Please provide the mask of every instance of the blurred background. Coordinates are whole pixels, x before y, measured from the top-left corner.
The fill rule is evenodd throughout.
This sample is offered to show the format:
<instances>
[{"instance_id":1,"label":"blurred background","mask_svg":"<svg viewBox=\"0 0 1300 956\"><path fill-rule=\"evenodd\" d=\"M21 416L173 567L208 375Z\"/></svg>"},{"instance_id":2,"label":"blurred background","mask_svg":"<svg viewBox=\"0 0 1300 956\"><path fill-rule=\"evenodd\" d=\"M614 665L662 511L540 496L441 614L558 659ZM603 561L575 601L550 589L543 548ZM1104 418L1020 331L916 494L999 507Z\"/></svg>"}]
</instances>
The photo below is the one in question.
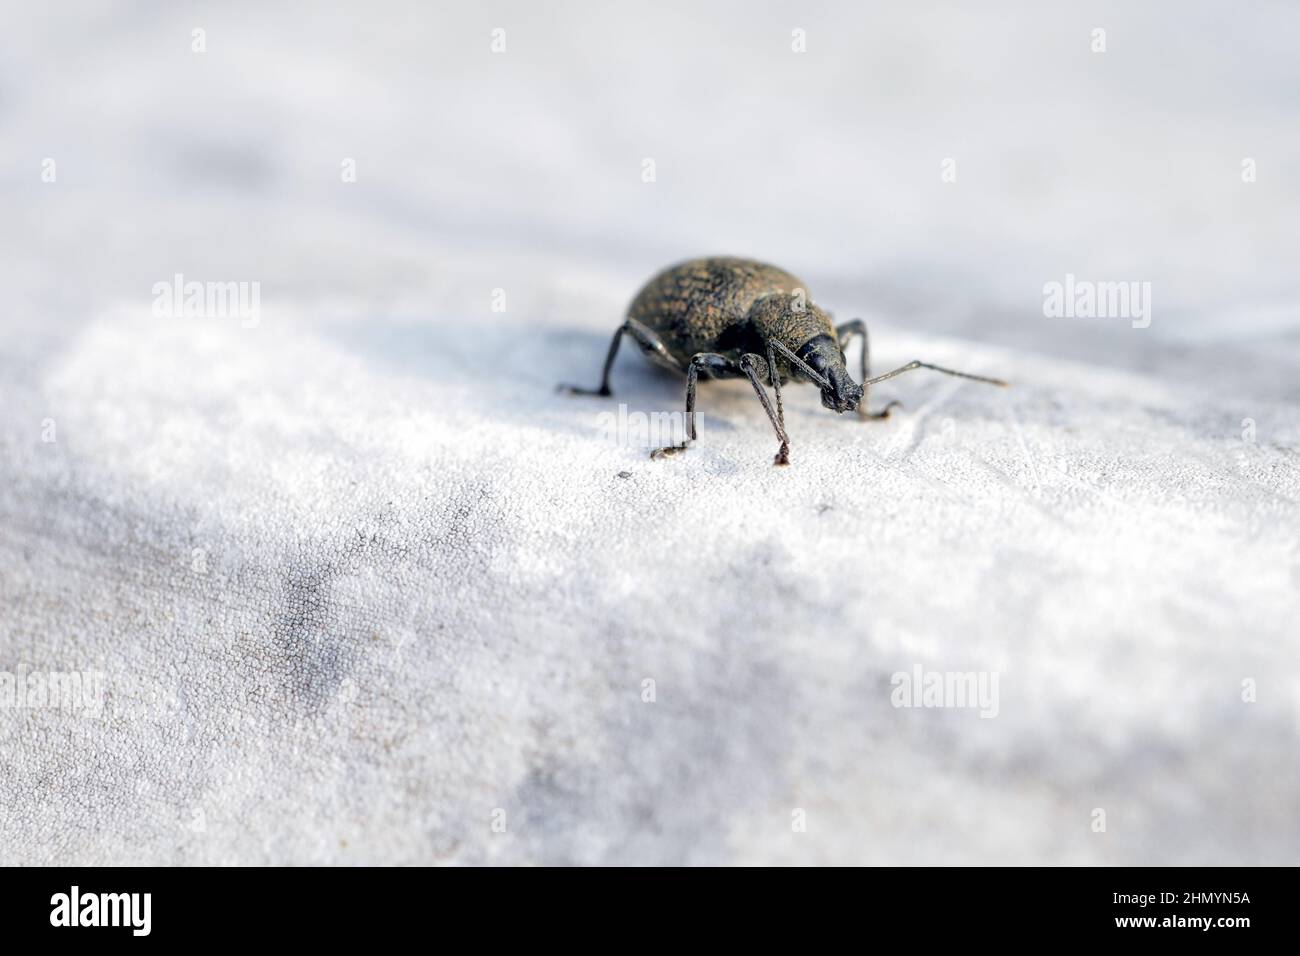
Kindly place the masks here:
<instances>
[{"instance_id":1,"label":"blurred background","mask_svg":"<svg viewBox=\"0 0 1300 956\"><path fill-rule=\"evenodd\" d=\"M173 272L260 279L268 299L332 311L347 301L394 314L427 312L434 306L475 314L488 308L488 290L510 284L514 308L555 320L597 276L621 303L653 269L688 256L718 252L771 259L809 280L821 297L939 331L969 331L993 342L1121 363L1162 363L1185 348L1210 347L1220 359L1260 363L1260 388L1277 387L1270 343L1295 335L1297 279L1292 248L1300 162L1294 10L1287 3L1199 3L927 4L857 9L845 3L656 4L642 8L489 2L480 4L382 4L363 10L328 3L9 5L0 68L5 216L2 274L14 313L83 314L113 297L129 302ZM1119 323L1041 321L1042 285L1065 276L1152 282L1158 316L1148 337L1135 337ZM41 182L41 161L57 161L57 189ZM341 163L355 160L356 183L341 182ZM1256 161L1257 180L1243 184L1244 158ZM205 30L206 53L192 50L194 29ZM941 180L944 160L955 161L956 182ZM655 182L643 182L644 159L654 159ZM1105 53L1093 52L1095 28L1104 30ZM492 53L494 29L503 30L504 53Z\"/></svg>"}]
</instances>

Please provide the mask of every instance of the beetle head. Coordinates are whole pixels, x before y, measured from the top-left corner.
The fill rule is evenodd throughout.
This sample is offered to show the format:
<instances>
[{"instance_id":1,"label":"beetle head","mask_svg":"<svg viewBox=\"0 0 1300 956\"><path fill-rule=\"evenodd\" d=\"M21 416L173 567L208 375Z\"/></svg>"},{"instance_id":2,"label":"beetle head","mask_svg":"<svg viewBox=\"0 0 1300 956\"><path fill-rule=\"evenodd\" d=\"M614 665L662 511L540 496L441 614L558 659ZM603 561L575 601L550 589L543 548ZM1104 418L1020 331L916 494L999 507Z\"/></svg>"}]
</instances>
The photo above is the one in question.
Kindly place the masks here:
<instances>
[{"instance_id":1,"label":"beetle head","mask_svg":"<svg viewBox=\"0 0 1300 956\"><path fill-rule=\"evenodd\" d=\"M857 410L863 394L862 386L853 380L847 371L844 354L833 337L824 333L816 336L804 344L796 354L824 379L826 384L821 388L822 406L840 413Z\"/></svg>"}]
</instances>

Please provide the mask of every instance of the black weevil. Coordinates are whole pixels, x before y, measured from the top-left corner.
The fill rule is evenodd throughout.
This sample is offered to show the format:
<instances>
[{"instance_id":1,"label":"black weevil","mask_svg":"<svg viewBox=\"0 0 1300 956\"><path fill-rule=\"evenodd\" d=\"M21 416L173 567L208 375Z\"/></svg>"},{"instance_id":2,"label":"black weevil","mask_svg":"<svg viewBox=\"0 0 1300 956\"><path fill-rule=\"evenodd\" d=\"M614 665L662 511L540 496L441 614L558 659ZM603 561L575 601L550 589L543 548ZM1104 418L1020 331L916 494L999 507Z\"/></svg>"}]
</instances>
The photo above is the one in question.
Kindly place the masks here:
<instances>
[{"instance_id":1,"label":"black weevil","mask_svg":"<svg viewBox=\"0 0 1300 956\"><path fill-rule=\"evenodd\" d=\"M692 260L669 268L651 279L633 300L626 320L613 336L598 389L561 385L560 389L577 394L611 395L609 376L623 335L631 335L651 362L687 377L686 403L687 439L681 444L655 450L651 457L662 457L685 449L696 438L695 415L696 383L701 373L710 378L748 377L781 443L774 463L788 465L789 441L784 424L781 385L791 380L812 382L821 389L822 405L837 412L857 411L861 418L885 418L897 401L872 414L867 408L867 387L914 369L923 368L1004 387L1008 383L915 360L875 378L869 378L869 346L866 325L859 318L835 327L829 315L808 299L806 285L788 272L767 264L741 258L715 257ZM854 336L862 336L861 385L847 372L844 349ZM765 384L775 388L775 409L764 388Z\"/></svg>"}]
</instances>

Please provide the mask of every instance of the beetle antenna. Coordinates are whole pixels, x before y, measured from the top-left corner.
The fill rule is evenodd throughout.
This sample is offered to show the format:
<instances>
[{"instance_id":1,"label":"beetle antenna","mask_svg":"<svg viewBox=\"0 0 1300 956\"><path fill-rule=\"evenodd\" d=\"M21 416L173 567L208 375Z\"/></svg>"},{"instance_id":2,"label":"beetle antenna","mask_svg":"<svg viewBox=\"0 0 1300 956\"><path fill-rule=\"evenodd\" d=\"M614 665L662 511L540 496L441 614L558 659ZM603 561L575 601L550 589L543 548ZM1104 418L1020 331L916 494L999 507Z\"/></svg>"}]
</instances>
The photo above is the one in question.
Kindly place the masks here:
<instances>
[{"instance_id":1,"label":"beetle antenna","mask_svg":"<svg viewBox=\"0 0 1300 956\"><path fill-rule=\"evenodd\" d=\"M1009 383L1004 380L972 374L915 360L901 367L861 383L865 387L879 383L915 369L924 368L940 372L949 375L968 379L1002 387L1009 387Z\"/></svg>"},{"instance_id":2,"label":"beetle antenna","mask_svg":"<svg viewBox=\"0 0 1300 956\"><path fill-rule=\"evenodd\" d=\"M829 387L828 379L813 369L782 342L778 339L773 338L768 341L778 351L782 353L787 360L798 368L821 388L825 389Z\"/></svg>"}]
</instances>

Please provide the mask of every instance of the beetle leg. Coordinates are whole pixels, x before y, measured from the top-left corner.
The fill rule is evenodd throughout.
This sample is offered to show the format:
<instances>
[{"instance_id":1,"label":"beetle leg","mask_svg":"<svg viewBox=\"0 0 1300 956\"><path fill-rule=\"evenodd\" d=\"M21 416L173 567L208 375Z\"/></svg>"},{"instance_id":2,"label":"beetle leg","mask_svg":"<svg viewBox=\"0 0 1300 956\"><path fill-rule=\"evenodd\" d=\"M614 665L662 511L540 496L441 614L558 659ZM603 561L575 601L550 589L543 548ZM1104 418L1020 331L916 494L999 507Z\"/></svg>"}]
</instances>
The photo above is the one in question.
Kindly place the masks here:
<instances>
[{"instance_id":1,"label":"beetle leg","mask_svg":"<svg viewBox=\"0 0 1300 956\"><path fill-rule=\"evenodd\" d=\"M759 398L781 443L777 454L774 458L774 465L789 465L789 440L783 424L783 416L779 417L773 408L759 377L756 365L763 358L748 352L740 359L740 368L745 373ZM769 339L769 351L768 364L770 374L775 372L775 359ZM772 383L778 397L778 409L780 405L779 377L773 374Z\"/></svg>"},{"instance_id":2,"label":"beetle leg","mask_svg":"<svg viewBox=\"0 0 1300 956\"><path fill-rule=\"evenodd\" d=\"M986 383L1003 387L1007 387L1009 383L999 379L971 374L915 360L903 366L875 378L863 382L864 389L867 385L878 383L915 369L926 368L950 375Z\"/></svg>"},{"instance_id":3,"label":"beetle leg","mask_svg":"<svg viewBox=\"0 0 1300 956\"><path fill-rule=\"evenodd\" d=\"M697 353L692 359L687 371L686 414L687 437L681 444L658 448L651 452L650 458L664 458L686 449L687 445L697 437L695 417L696 392L698 373L701 368L720 374L734 373L736 369L735 363L725 356L717 353Z\"/></svg>"},{"instance_id":4,"label":"beetle leg","mask_svg":"<svg viewBox=\"0 0 1300 956\"><path fill-rule=\"evenodd\" d=\"M779 435L784 432L783 402L778 370L776 362L776 352L772 339L767 342L767 363L769 378L775 394L776 402L776 414ZM788 463L788 441L784 446L787 453L787 460L783 463Z\"/></svg>"},{"instance_id":5,"label":"beetle leg","mask_svg":"<svg viewBox=\"0 0 1300 956\"><path fill-rule=\"evenodd\" d=\"M846 352L848 344L855 335L862 338L861 368L861 380L864 384L870 377L869 335L865 322L860 319L853 319L837 327L835 331L842 351ZM868 390L864 385L862 397L858 407L859 418L865 419L883 419L888 417L892 408L903 404L898 401L890 401L882 410L873 413L868 411Z\"/></svg>"},{"instance_id":6,"label":"beetle leg","mask_svg":"<svg viewBox=\"0 0 1300 956\"><path fill-rule=\"evenodd\" d=\"M653 353L670 367L682 372L686 372L679 361L671 354L659 336L648 327L637 320L629 318L616 331L610 345L603 369L601 383L598 388L587 388L562 384L556 390L572 394L608 396L612 395L609 382L611 372L623 335L629 334L644 348Z\"/></svg>"}]
</instances>

